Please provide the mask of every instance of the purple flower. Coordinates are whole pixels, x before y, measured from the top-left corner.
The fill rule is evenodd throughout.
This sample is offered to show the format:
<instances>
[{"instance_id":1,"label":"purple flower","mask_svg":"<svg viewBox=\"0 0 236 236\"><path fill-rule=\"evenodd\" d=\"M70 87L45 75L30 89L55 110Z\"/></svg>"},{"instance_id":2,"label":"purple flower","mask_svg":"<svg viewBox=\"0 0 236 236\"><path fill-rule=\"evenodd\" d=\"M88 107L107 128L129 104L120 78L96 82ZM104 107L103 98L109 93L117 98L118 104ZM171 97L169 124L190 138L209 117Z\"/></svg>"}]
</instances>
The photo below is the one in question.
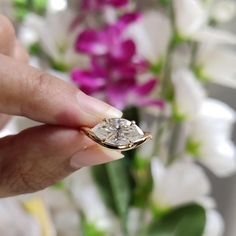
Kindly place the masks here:
<instances>
[{"instance_id":1,"label":"purple flower","mask_svg":"<svg viewBox=\"0 0 236 236\"><path fill-rule=\"evenodd\" d=\"M151 79L144 83L140 84L135 80L131 78L127 79L120 78L111 80L111 77L106 77L101 74L101 76L93 71L89 71L77 69L74 69L71 75L74 82L79 86L81 90L90 95L96 95L102 98L112 105L120 109L124 109L126 107L134 105L135 106L157 106L163 108L165 103L161 100L148 98L148 96L153 90L158 83L157 79Z\"/></svg>"},{"instance_id":2,"label":"purple flower","mask_svg":"<svg viewBox=\"0 0 236 236\"><path fill-rule=\"evenodd\" d=\"M80 33L75 44L75 48L77 52L86 54L91 58L90 66L87 70L75 69L72 72L72 79L80 88L84 92L91 95L103 95L103 99L112 105L120 109L124 108L131 105L141 106L152 105L163 107L163 102L157 99L151 99L147 97L153 90L157 84L157 79L151 79L142 84L139 83L137 79L138 75L147 71L148 67L148 63L137 55L136 45L133 40L124 37L124 32L127 26L139 19L140 14L136 13L128 13L119 18L115 25L107 25L101 29L87 29Z\"/></svg>"},{"instance_id":3,"label":"purple flower","mask_svg":"<svg viewBox=\"0 0 236 236\"><path fill-rule=\"evenodd\" d=\"M128 39L124 39L122 35L127 26L136 21L140 18L141 14L134 12L136 13L129 13L122 16L116 23L117 24L109 25L105 26L102 30L92 29L87 29L80 33L76 41L75 47L76 51L85 53L91 55L104 55L110 53L117 58L121 58L126 57L124 58L132 57L135 52L135 46L133 41Z\"/></svg>"},{"instance_id":4,"label":"purple flower","mask_svg":"<svg viewBox=\"0 0 236 236\"><path fill-rule=\"evenodd\" d=\"M89 11L96 11L101 9L105 7L106 6L111 6L117 8L123 7L127 5L128 4L128 0L82 0L81 6L82 10Z\"/></svg>"}]
</instances>

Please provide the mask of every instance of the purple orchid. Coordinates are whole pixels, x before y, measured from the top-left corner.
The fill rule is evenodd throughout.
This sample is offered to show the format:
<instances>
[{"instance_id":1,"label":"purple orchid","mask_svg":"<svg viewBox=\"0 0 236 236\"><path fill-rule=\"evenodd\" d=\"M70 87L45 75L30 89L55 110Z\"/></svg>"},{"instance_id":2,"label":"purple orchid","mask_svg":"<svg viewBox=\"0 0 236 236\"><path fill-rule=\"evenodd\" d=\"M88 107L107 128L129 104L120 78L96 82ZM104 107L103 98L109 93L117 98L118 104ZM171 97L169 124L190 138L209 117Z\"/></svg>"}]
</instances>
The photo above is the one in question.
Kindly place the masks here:
<instances>
[{"instance_id":1,"label":"purple orchid","mask_svg":"<svg viewBox=\"0 0 236 236\"><path fill-rule=\"evenodd\" d=\"M82 0L81 6L82 10L89 11L96 11L102 9L106 6L111 6L117 8L123 7L127 5L128 4L128 0Z\"/></svg>"},{"instance_id":2,"label":"purple orchid","mask_svg":"<svg viewBox=\"0 0 236 236\"><path fill-rule=\"evenodd\" d=\"M77 68L72 71L72 79L80 88L84 92L91 95L98 94L102 94L104 100L120 109L133 105L140 106L153 105L163 107L163 101L148 98L148 96L153 90L158 83L157 79L151 79L142 84L138 82L137 77L138 75L147 71L148 67L148 63L137 55L136 46L133 40L124 37L124 32L128 25L137 20L141 15L137 13L130 13L122 16L115 24L106 26L100 30L94 29L87 29L80 33L77 39L75 47L77 52L87 54L91 59L90 68L86 70L77 69Z\"/></svg>"}]
</instances>

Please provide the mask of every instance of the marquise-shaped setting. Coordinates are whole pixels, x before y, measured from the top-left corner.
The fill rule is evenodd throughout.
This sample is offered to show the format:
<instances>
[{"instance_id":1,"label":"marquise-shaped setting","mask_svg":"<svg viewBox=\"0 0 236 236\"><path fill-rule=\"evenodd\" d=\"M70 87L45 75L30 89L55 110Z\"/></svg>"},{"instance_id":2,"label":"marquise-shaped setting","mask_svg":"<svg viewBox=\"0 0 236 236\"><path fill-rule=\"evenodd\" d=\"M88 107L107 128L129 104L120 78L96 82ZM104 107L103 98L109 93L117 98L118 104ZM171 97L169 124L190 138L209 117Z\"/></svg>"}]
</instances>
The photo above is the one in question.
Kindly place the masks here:
<instances>
[{"instance_id":1,"label":"marquise-shaped setting","mask_svg":"<svg viewBox=\"0 0 236 236\"><path fill-rule=\"evenodd\" d=\"M134 121L130 121L123 118L111 118L103 121L91 129L87 128L82 128L83 131L92 139L96 142L108 148L115 149L123 151L132 149L137 147L143 143L147 140L151 138L150 133L144 132L136 125Z\"/></svg>"}]
</instances>

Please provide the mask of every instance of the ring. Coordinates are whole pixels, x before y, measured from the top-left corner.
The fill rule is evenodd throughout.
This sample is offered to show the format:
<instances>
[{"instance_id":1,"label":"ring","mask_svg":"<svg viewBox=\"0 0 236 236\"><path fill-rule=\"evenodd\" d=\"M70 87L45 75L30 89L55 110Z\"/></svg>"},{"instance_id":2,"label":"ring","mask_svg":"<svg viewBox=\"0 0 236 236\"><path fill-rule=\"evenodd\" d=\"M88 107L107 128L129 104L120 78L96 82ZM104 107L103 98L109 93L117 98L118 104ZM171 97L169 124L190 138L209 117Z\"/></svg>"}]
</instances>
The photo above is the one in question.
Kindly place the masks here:
<instances>
[{"instance_id":1,"label":"ring","mask_svg":"<svg viewBox=\"0 0 236 236\"><path fill-rule=\"evenodd\" d=\"M80 129L90 138L99 144L107 148L123 151L131 150L139 146L147 140L153 138L149 132L144 132L136 125L135 121L130 121L126 119L122 118L110 118L102 121L92 128L84 127Z\"/></svg>"}]
</instances>

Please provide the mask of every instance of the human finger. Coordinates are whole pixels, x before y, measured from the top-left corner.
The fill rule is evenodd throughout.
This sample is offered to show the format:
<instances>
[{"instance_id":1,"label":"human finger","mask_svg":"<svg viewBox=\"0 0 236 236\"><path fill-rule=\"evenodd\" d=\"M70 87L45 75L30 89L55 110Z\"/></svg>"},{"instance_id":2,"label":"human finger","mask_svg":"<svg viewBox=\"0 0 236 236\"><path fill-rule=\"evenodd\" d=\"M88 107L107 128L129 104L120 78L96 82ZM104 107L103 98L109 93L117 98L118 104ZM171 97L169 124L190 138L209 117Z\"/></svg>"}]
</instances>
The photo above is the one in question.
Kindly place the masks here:
<instances>
[{"instance_id":1,"label":"human finger","mask_svg":"<svg viewBox=\"0 0 236 236\"><path fill-rule=\"evenodd\" d=\"M9 136L0 140L0 169L0 197L4 197L14 195L37 191L47 187L60 180L82 167L100 164L116 160L124 157L121 153L116 151L107 149L96 144L76 129L46 125L40 126L28 129L14 136Z\"/></svg>"}]
</instances>

